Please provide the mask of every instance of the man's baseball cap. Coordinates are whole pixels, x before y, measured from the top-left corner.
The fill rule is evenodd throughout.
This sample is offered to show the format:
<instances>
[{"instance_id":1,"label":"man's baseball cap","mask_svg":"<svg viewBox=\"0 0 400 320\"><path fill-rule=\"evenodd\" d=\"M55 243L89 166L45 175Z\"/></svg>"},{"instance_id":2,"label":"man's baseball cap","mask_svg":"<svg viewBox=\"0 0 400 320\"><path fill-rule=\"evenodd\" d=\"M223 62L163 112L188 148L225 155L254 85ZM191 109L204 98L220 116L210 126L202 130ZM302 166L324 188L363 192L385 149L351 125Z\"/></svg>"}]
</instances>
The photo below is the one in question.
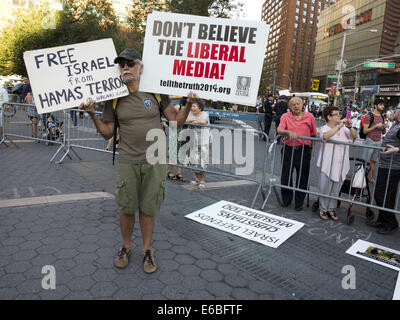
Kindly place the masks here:
<instances>
[{"instance_id":1,"label":"man's baseball cap","mask_svg":"<svg viewBox=\"0 0 400 320\"><path fill-rule=\"evenodd\" d=\"M122 60L134 61L135 60L141 60L141 55L139 52L132 48L126 48L120 53L118 57L114 59L114 63L118 63Z\"/></svg>"}]
</instances>

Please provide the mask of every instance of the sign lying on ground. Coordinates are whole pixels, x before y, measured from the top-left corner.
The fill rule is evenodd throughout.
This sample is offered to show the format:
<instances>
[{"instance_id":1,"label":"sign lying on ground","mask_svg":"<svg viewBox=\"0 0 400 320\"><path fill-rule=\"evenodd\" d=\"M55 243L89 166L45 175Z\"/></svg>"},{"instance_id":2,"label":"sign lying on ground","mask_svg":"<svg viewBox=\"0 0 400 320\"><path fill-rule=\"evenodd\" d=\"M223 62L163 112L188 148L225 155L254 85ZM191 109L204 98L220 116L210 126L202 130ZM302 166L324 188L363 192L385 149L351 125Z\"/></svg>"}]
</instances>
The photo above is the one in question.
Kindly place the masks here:
<instances>
[{"instance_id":1,"label":"sign lying on ground","mask_svg":"<svg viewBox=\"0 0 400 320\"><path fill-rule=\"evenodd\" d=\"M392 300L400 300L400 272L399 272L395 288L394 294Z\"/></svg>"},{"instance_id":2,"label":"sign lying on ground","mask_svg":"<svg viewBox=\"0 0 400 320\"><path fill-rule=\"evenodd\" d=\"M113 62L117 55L112 39L105 39L101 40L56 47L24 52L24 59L31 85L32 90L37 110L39 114L46 113L78 106L82 103L92 99L99 102L127 95L129 94L127 87L123 82L121 74L118 67Z\"/></svg>"},{"instance_id":3,"label":"sign lying on ground","mask_svg":"<svg viewBox=\"0 0 400 320\"><path fill-rule=\"evenodd\" d=\"M270 247L277 248L295 233L305 225L296 221L284 218L246 207L233 203L225 201L220 202L204 208L193 213L186 215L186 217L198 222L241 237L250 240L257 242Z\"/></svg>"},{"instance_id":4,"label":"sign lying on ground","mask_svg":"<svg viewBox=\"0 0 400 320\"><path fill-rule=\"evenodd\" d=\"M372 243L362 240L358 240L345 252L354 256L388 267L395 270L400 271L400 252L395 250Z\"/></svg>"},{"instance_id":5,"label":"sign lying on ground","mask_svg":"<svg viewBox=\"0 0 400 320\"><path fill-rule=\"evenodd\" d=\"M207 17L160 12L148 14L143 53L144 70L140 82L140 91L182 96L187 96L189 91L195 92L202 98L255 106L269 31L269 27L263 22L211 18Z\"/></svg>"}]
</instances>

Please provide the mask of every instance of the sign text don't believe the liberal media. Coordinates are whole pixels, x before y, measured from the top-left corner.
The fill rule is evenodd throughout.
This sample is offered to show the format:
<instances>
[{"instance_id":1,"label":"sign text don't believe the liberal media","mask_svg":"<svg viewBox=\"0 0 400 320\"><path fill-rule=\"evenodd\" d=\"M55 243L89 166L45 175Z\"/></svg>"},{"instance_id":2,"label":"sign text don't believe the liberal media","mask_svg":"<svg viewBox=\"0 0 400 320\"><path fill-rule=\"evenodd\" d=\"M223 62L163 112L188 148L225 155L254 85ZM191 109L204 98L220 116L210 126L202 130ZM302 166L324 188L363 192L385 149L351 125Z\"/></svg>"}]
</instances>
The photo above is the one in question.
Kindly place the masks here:
<instances>
[{"instance_id":1,"label":"sign text don't believe the liberal media","mask_svg":"<svg viewBox=\"0 0 400 320\"><path fill-rule=\"evenodd\" d=\"M140 82L140 91L160 93L184 96L190 91L195 92L202 98L255 106L269 29L265 22L223 19L168 13L156 12L148 16L143 53L144 70Z\"/></svg>"}]
</instances>

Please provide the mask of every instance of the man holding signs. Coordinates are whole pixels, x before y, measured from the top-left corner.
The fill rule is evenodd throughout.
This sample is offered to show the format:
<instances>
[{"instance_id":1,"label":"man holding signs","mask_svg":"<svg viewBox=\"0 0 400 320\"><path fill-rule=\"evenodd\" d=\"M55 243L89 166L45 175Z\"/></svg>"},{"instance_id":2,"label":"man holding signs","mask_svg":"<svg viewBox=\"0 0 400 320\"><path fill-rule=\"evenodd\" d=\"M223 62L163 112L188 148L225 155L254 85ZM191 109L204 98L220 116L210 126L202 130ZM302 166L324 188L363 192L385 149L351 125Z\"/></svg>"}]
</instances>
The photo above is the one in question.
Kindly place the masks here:
<instances>
[{"instance_id":1,"label":"man holding signs","mask_svg":"<svg viewBox=\"0 0 400 320\"><path fill-rule=\"evenodd\" d=\"M146 156L146 152L152 141L146 141L146 136L149 130L163 128L160 117L161 113L170 121L177 121L178 127L183 125L191 109L191 105L198 97L194 93L189 93L186 106L178 113L166 95L156 95L139 91L140 78L144 67L141 61L141 56L136 50L128 48L123 51L113 62L118 63L123 79L129 89L129 95L118 99L117 104L111 100L106 102L103 114L103 121L96 117L93 109L94 101L80 106L89 113L99 131L105 139L109 139L113 136L116 123L120 125L120 139L118 172L117 201L120 211L120 225L123 241L123 245L120 249L114 263L116 267L123 268L127 266L132 246L131 241L135 220L135 213L139 208L139 221L143 237L144 271L149 274L157 270L157 266L151 246L151 242L155 216L159 211L165 192L166 164L150 164Z\"/></svg>"},{"instance_id":2,"label":"man holding signs","mask_svg":"<svg viewBox=\"0 0 400 320\"><path fill-rule=\"evenodd\" d=\"M155 12L148 16L143 57L133 49L126 49L113 61L116 54L111 38L60 47L31 51L24 54L25 63L32 81L38 113L53 112L78 105L89 113L97 128L104 138L109 139L115 135L118 125L120 130L117 200L120 211L120 225L123 243L114 262L115 267L123 268L127 266L132 246L131 241L135 220L135 213L139 208L139 220L143 238L144 269L147 274L156 271L157 267L151 247L151 242L155 216L159 211L164 197L166 173L166 163L160 153L151 155L153 141L147 141L155 129L162 132L161 114L171 121L177 121L177 127L182 126L190 112L191 106L199 97L191 91L198 93L202 98L249 105L255 105L269 28L264 22L240 21ZM160 94L188 96L186 106L179 113L172 105L168 97ZM96 117L93 108L94 102L106 101L102 121ZM164 132L156 141L165 140ZM52 80L50 86L43 78Z\"/></svg>"}]
</instances>

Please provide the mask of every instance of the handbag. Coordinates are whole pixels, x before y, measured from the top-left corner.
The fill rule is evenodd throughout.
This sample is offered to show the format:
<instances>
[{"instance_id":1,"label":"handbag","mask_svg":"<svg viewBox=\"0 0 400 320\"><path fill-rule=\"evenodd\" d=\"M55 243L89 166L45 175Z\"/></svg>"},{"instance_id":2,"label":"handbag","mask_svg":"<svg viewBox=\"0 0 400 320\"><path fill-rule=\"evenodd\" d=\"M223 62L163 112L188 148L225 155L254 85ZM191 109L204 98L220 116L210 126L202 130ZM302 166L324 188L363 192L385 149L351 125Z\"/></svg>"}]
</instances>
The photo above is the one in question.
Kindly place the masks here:
<instances>
[{"instance_id":1,"label":"handbag","mask_svg":"<svg viewBox=\"0 0 400 320\"><path fill-rule=\"evenodd\" d=\"M366 181L364 166L362 164L358 166L354 176L352 184L352 188L357 188L361 189L366 187L367 184Z\"/></svg>"}]
</instances>

